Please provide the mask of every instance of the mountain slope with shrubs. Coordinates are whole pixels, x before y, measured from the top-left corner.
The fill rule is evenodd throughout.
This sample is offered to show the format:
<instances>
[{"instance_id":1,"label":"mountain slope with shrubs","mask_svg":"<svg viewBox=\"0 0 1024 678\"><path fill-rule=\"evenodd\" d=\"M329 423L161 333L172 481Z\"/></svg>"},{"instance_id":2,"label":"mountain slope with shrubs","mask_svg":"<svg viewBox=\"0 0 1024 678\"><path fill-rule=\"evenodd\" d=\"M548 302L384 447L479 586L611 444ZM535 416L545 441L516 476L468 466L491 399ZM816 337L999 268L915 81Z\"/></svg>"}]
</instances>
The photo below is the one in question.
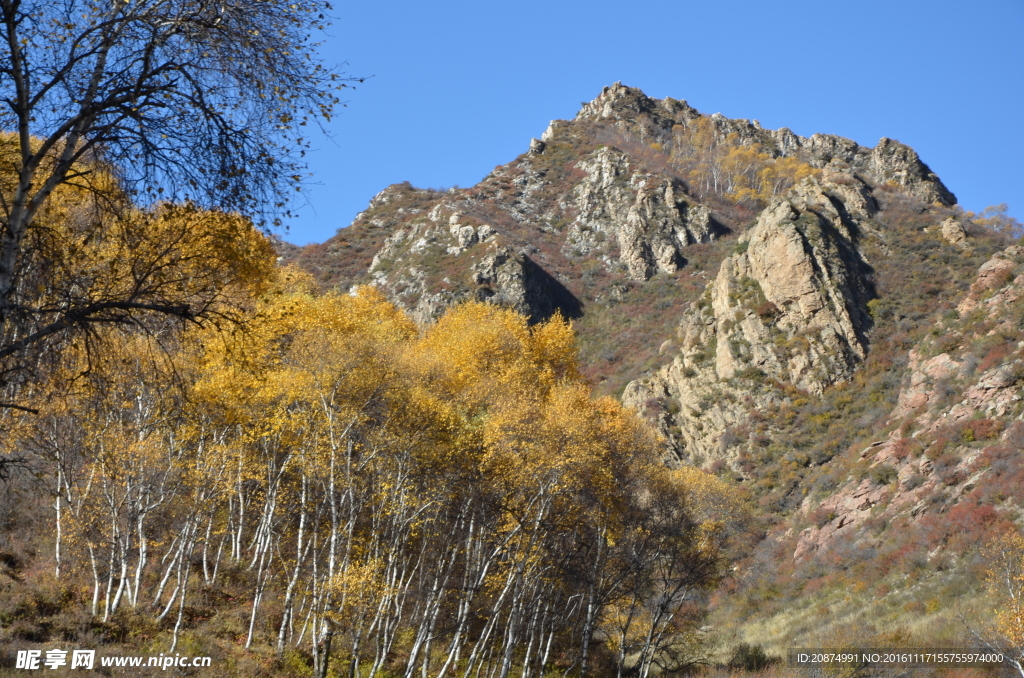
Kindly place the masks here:
<instances>
[{"instance_id":1,"label":"mountain slope with shrubs","mask_svg":"<svg viewBox=\"0 0 1024 678\"><path fill-rule=\"evenodd\" d=\"M538 322L557 313L572 320L579 338L581 371L598 393L612 394L643 415L660 435L667 465L699 467L746 491L761 520L760 543L716 597L715 621L735 641L761 642L775 651L844 624L855 624L865 637L960 638L985 626L985 570L991 562L991 544L1019 530L1022 515L1020 402L1022 318L1018 305L1020 225L997 206L975 215L957 207L954 195L909 147L885 137L872 149L834 135L799 136L787 129L766 130L757 122L701 114L681 100L657 100L617 83L583 106L575 119L554 121L528 151L469 188L434 192L397 184L383 191L353 223L324 244L284 253L329 288L371 283L423 322L467 298L510 306Z\"/></svg>"},{"instance_id":2,"label":"mountain slope with shrubs","mask_svg":"<svg viewBox=\"0 0 1024 678\"><path fill-rule=\"evenodd\" d=\"M840 137L770 129L614 84L473 187L431 191L400 183L382 190L352 224L323 244L299 247L267 240L241 218L164 206L142 226L185 224L187 255L159 265L162 277L212 309L202 322L105 325L60 344L20 387L18 407L0 407L0 640L11 649L93 648L103 655L209 655L222 675L390 677L656 676L784 671L778 658L791 647L987 647L1001 649L1024 671L1024 251L1020 226L1001 206L972 215L910 147L886 138L870 149ZM98 257L66 256L70 280L136 280L137 267L109 267ZM89 220L54 214L53 231L102 254L116 233L89 237ZM937 669L921 675L994 675ZM13 668L13 655L0 655L0 672ZM193 289L198 269L212 282Z\"/></svg>"}]
</instances>

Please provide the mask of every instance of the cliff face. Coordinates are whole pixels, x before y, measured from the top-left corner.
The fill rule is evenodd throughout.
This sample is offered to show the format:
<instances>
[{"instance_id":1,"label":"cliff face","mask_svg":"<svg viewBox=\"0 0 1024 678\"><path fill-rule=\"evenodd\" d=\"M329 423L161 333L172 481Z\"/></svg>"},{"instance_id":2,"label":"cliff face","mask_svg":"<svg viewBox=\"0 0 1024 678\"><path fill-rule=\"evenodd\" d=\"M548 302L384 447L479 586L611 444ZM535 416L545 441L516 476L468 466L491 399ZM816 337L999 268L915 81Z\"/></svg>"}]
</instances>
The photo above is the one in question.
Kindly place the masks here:
<instances>
[{"instance_id":1,"label":"cliff face","mask_svg":"<svg viewBox=\"0 0 1024 678\"><path fill-rule=\"evenodd\" d=\"M585 256L603 250L601 243L612 237L618 246L618 259L631 279L646 281L659 271L670 274L677 272L684 259L683 252L686 245L714 240L716 233L708 208L685 196L678 184L670 179L634 169L625 153L604 146L581 160L575 166L586 175L573 189L570 209L575 217L567 228L565 247Z\"/></svg>"},{"instance_id":2,"label":"cliff face","mask_svg":"<svg viewBox=\"0 0 1024 678\"><path fill-rule=\"evenodd\" d=\"M555 120L521 157L495 170L474 187L437 193L397 184L382 191L349 227L323 245L282 253L285 262L299 262L328 286L376 285L420 320L430 320L451 304L471 298L510 305L538 321L556 312L575 319L586 351L592 352L591 372L603 391L616 392L659 362L651 347L716 340L715 376L724 380L750 366L813 391L844 377L864 352L866 283L857 241L862 235L858 225L878 211L873 192L882 186L941 212L956 200L911 148L884 138L873 150L834 135L799 136L786 129L766 130L758 122L702 115L683 101L651 99L638 90L615 83L582 108L573 121ZM660 317L646 332L628 330L625 318L653 313ZM684 308L696 301L701 314L688 313L682 338L672 331ZM738 237L750 253L732 256L720 273L717 266L734 248ZM631 335L618 352L599 337ZM749 280L757 283L742 304L734 298ZM717 275L715 287L698 302L709 276ZM761 300L761 314L747 302Z\"/></svg>"},{"instance_id":3,"label":"cliff face","mask_svg":"<svg viewBox=\"0 0 1024 678\"><path fill-rule=\"evenodd\" d=\"M1005 236L977 226L955 204L955 197L909 147L884 137L873 149L836 136L763 129L758 122L701 114L683 101L651 99L638 90L617 84L606 88L571 121L555 120L527 151L470 188L434 192L397 184L382 191L351 224L322 246L282 250L282 260L306 267L326 286L375 285L424 323L452 304L471 299L511 306L537 322L558 313L573 320L581 345L581 367L597 391L616 395L647 418L664 437L667 463L699 465L748 490L773 528L756 558L783 560L803 578L843 540L880 553L879 520L931 525L970 499L1003 516L1018 516L1024 489L1004 490L999 499L975 493L996 463L1024 445L1020 416L1022 257ZM778 586L751 580L751 588Z\"/></svg>"},{"instance_id":4,"label":"cliff face","mask_svg":"<svg viewBox=\"0 0 1024 678\"><path fill-rule=\"evenodd\" d=\"M628 384L623 401L640 410L652 398L676 399L682 407L656 419L679 457L687 453L706 459L720 456L719 443L726 429L741 422L750 408L736 405L747 393L756 392L756 405L761 408L778 397L751 384L768 379L791 384L809 393L820 393L826 386L848 378L867 352L866 332L872 323L865 307L872 294L867 278L868 268L855 244L861 233L858 220L869 216L873 207L863 183L846 173L822 183L807 178L761 212L754 226L737 238L737 252L722 260L717 275L698 302L685 313L679 325L680 353L655 375Z\"/></svg>"}]
</instances>

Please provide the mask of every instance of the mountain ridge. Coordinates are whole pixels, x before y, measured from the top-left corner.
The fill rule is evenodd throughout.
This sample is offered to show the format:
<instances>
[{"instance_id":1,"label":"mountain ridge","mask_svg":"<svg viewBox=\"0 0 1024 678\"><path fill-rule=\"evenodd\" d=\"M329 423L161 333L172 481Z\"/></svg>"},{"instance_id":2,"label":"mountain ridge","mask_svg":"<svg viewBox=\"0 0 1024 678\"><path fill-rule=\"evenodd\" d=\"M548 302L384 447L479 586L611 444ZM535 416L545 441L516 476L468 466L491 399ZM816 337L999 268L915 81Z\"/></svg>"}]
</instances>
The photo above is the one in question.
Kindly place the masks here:
<instances>
[{"instance_id":1,"label":"mountain ridge","mask_svg":"<svg viewBox=\"0 0 1024 678\"><path fill-rule=\"evenodd\" d=\"M773 178L746 167L754 181L773 181L770 199L812 173L828 178L837 209L865 213L876 209L869 184L902 187L917 199L932 199L947 208L956 199L910 148L884 138L873 150L831 135L797 136L788 130L768 131L755 122L701 115L681 100L652 100L640 91L615 83L582 108L573 121L553 121L532 148L507 165L500 165L474 187L440 192L397 183L381 191L351 225L320 246L282 246L282 261L299 263L328 287L368 283L380 287L421 321L435 317L450 304L465 299L511 300L511 305L537 321L556 310L578 319L583 304L618 304L628 291L660 274L688 271L690 292L681 303L689 303L709 271L686 265L688 257L721 236L742 231L765 205L727 199L728 170L720 166L737 150L757 151L732 162L773 170ZM453 260L464 253L474 262L464 267ZM620 392L625 382L619 377L607 391ZM659 334L658 346L672 338L668 328ZM533 282L531 273L545 272L545 283ZM547 283L557 303L544 298ZM752 193L749 178L746 186L731 191ZM594 374L600 382L607 370Z\"/></svg>"},{"instance_id":2,"label":"mountain ridge","mask_svg":"<svg viewBox=\"0 0 1024 678\"><path fill-rule=\"evenodd\" d=\"M1021 520L1021 489L977 494L978 478L996 475L977 464L1020 464L1020 366L1024 327L998 318L1015 316L1024 263L1009 234L994 231L958 207L954 195L910 147L884 137L871 149L834 135L797 136L786 128L767 130L757 122L701 114L681 100L652 98L616 82L586 104L572 120L554 120L529 149L470 188L433 191L396 183L380 192L349 226L321 246L281 247L281 262L301 266L327 287L376 286L418 321L427 323L454 304L473 299L512 307L535 322L558 314L573 320L580 342L581 369L598 393L615 395L646 418L664 440L666 464L699 466L747 491L763 522L763 536L735 586L740 593L717 607L716 618L745 638L780 647L826 623L820 611L808 614L817 622L795 628L763 596L781 589L793 605L813 581L834 592L840 580L821 563L861 581L870 570L902 592L899 567L914 568L888 525L900 525L933 590L952 596L925 614L931 629L950 629L955 609L979 586L967 573L981 552L939 525L970 525L982 540ZM922 357L945 331L972 337L955 357ZM879 632L907 623L898 610L874 627ZM950 568L960 573L956 593L938 584ZM978 331L987 322L1002 329L997 346ZM972 362L985 370L961 374L961 366ZM750 566L772 562L779 575ZM786 633L764 631L773 618ZM877 610L877 599L857 609ZM848 561L833 565L840 549Z\"/></svg>"}]
</instances>

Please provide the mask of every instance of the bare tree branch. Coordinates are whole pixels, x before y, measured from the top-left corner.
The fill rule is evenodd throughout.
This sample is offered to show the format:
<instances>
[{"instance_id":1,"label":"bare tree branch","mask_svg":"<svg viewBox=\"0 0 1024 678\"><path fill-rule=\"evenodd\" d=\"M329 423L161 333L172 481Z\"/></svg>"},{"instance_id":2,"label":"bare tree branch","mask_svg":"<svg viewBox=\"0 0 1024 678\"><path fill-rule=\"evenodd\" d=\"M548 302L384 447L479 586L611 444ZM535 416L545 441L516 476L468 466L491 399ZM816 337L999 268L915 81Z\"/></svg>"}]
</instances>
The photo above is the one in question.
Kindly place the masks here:
<instances>
[{"instance_id":1,"label":"bare tree branch","mask_svg":"<svg viewBox=\"0 0 1024 678\"><path fill-rule=\"evenodd\" d=\"M329 118L338 100L337 91L351 82L320 62L310 37L324 27L329 4L323 0L113 0L101 3L88 0L0 0L0 181L0 358L29 359L63 337L98 323L138 322L148 314L194 320L212 311L224 288L211 273L204 286L184 283L195 271L175 277L169 271L188 262L175 252L173 238L163 252L150 246L138 263L119 262L136 272L130 286L123 275L113 287L96 270L72 274L64 257L75 257L74 248L103 239L125 237L124 248L132 248L132 229L112 230L110 214L125 209L154 209L170 201L227 214L238 213L266 228L284 214L303 177L304 127ZM60 192L78 188L96 196L96 214L78 209L75 237L62 242L45 215ZM0 365L0 384L21 368L17 365Z\"/></svg>"}]
</instances>

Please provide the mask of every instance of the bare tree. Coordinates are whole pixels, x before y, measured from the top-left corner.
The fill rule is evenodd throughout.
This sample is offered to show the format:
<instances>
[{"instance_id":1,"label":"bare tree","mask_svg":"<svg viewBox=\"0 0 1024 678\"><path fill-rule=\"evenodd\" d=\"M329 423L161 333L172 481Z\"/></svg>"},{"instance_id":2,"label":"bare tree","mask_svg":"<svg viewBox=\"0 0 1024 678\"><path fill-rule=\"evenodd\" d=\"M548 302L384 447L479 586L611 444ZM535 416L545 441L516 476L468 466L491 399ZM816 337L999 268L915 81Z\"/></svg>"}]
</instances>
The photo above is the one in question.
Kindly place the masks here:
<instances>
[{"instance_id":1,"label":"bare tree","mask_svg":"<svg viewBox=\"0 0 1024 678\"><path fill-rule=\"evenodd\" d=\"M47 205L64 189L90 193L102 208L175 202L244 215L263 227L277 222L302 179L305 126L330 117L340 89L350 82L319 62L311 36L323 27L329 3L317 0L0 0L0 133L0 361L39 352L58 338L101 322L128 322L153 315L197 318L196 306L163 293L146 296L146 272L136 275L140 284L120 294L83 298L50 294L47 304L37 304L40 275L44 281L55 261L38 255L52 241L50 230L38 222ZM109 221L80 210L74 225L82 242L115 236L90 231L109 227ZM167 257L156 267L167 271Z\"/></svg>"}]
</instances>

